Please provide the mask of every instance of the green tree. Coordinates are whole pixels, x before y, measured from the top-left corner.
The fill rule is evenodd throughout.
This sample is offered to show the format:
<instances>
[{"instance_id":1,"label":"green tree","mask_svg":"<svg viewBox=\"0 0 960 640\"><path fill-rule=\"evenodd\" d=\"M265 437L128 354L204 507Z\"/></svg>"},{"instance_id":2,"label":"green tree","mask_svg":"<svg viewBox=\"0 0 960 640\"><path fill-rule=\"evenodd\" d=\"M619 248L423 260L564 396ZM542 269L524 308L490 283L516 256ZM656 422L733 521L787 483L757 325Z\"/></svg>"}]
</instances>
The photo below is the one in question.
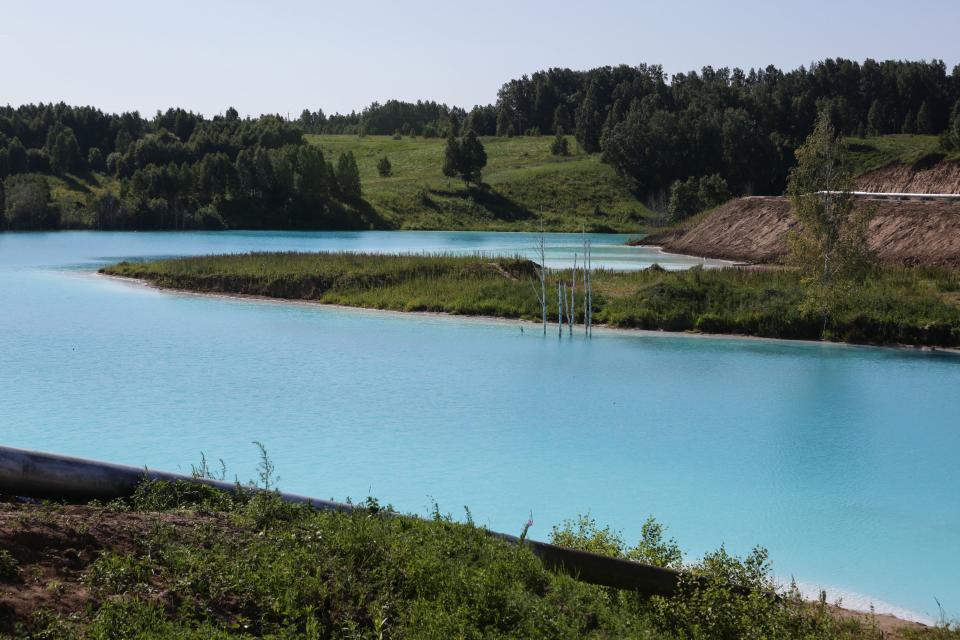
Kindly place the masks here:
<instances>
[{"instance_id":1,"label":"green tree","mask_svg":"<svg viewBox=\"0 0 960 640\"><path fill-rule=\"evenodd\" d=\"M867 135L874 136L880 135L886 132L886 113L883 106L879 100L875 99L872 103L868 112L867 123Z\"/></svg>"},{"instance_id":2,"label":"green tree","mask_svg":"<svg viewBox=\"0 0 960 640\"><path fill-rule=\"evenodd\" d=\"M78 142L72 128L66 127L61 130L54 138L52 143L48 149L51 167L54 172L59 175L63 175L69 172L75 171L80 168L80 150Z\"/></svg>"},{"instance_id":3,"label":"green tree","mask_svg":"<svg viewBox=\"0 0 960 640\"><path fill-rule=\"evenodd\" d=\"M26 150L18 137L14 137L10 142L7 150L8 154L8 170L9 174L25 173L28 169L28 155Z\"/></svg>"},{"instance_id":4,"label":"green tree","mask_svg":"<svg viewBox=\"0 0 960 640\"><path fill-rule=\"evenodd\" d=\"M551 144L551 154L558 156L566 156L570 155L569 144L562 127L558 129L553 141Z\"/></svg>"},{"instance_id":5,"label":"green tree","mask_svg":"<svg viewBox=\"0 0 960 640\"><path fill-rule=\"evenodd\" d=\"M906 134L917 134L917 118L912 109L907 112L901 129L901 133Z\"/></svg>"},{"instance_id":6,"label":"green tree","mask_svg":"<svg viewBox=\"0 0 960 640\"><path fill-rule=\"evenodd\" d=\"M234 166L230 161L227 155L223 153L212 153L205 155L199 164L199 187L206 201L225 196L228 190L233 190L236 185L236 176Z\"/></svg>"},{"instance_id":7,"label":"green tree","mask_svg":"<svg viewBox=\"0 0 960 640\"><path fill-rule=\"evenodd\" d=\"M461 177L466 181L480 184L482 180L482 169L487 165L487 155L483 145L475 131L471 130L467 131L461 142L461 151L463 162L461 169Z\"/></svg>"},{"instance_id":8,"label":"green tree","mask_svg":"<svg viewBox=\"0 0 960 640\"><path fill-rule=\"evenodd\" d=\"M556 133L560 132L571 131L573 127L572 119L569 108L561 102L554 111L553 120L553 131Z\"/></svg>"},{"instance_id":9,"label":"green tree","mask_svg":"<svg viewBox=\"0 0 960 640\"><path fill-rule=\"evenodd\" d=\"M583 102L577 112L575 135L580 148L587 153L594 153L600 150L600 140L603 124L603 117L601 113L601 107L598 84L594 81L590 84Z\"/></svg>"},{"instance_id":10,"label":"green tree","mask_svg":"<svg viewBox=\"0 0 960 640\"><path fill-rule=\"evenodd\" d=\"M392 175L392 166L389 160L386 156L384 156L378 160L377 167L378 174L382 177L388 177Z\"/></svg>"},{"instance_id":11,"label":"green tree","mask_svg":"<svg viewBox=\"0 0 960 640\"><path fill-rule=\"evenodd\" d=\"M929 135L935 132L933 117L928 103L925 100L917 113L916 131L918 134Z\"/></svg>"},{"instance_id":12,"label":"green tree","mask_svg":"<svg viewBox=\"0 0 960 640\"><path fill-rule=\"evenodd\" d=\"M960 149L960 101L959 99L953 108L947 129L943 132L940 139L941 145L945 150L953 150Z\"/></svg>"},{"instance_id":13,"label":"green tree","mask_svg":"<svg viewBox=\"0 0 960 640\"><path fill-rule=\"evenodd\" d=\"M23 230L55 228L59 221L58 211L50 205L50 189L46 178L38 175L22 174L8 177L4 183L5 202L4 225L7 229Z\"/></svg>"},{"instance_id":14,"label":"green tree","mask_svg":"<svg viewBox=\"0 0 960 640\"><path fill-rule=\"evenodd\" d=\"M98 147L91 147L88 152L87 161L88 167L92 170L100 171L104 169L105 164L103 155L101 151Z\"/></svg>"},{"instance_id":15,"label":"green tree","mask_svg":"<svg viewBox=\"0 0 960 640\"><path fill-rule=\"evenodd\" d=\"M678 180L673 183L670 188L667 211L669 219L673 222L678 222L702 210L702 205L699 194L699 182L697 178L691 177L686 180Z\"/></svg>"},{"instance_id":16,"label":"green tree","mask_svg":"<svg viewBox=\"0 0 960 640\"><path fill-rule=\"evenodd\" d=\"M462 155L460 141L454 136L450 134L447 139L442 167L442 171L443 175L449 178L456 177L459 173L459 168L462 164L461 155Z\"/></svg>"},{"instance_id":17,"label":"green tree","mask_svg":"<svg viewBox=\"0 0 960 640\"><path fill-rule=\"evenodd\" d=\"M788 192L795 216L802 228L789 236L790 260L803 271L806 290L806 309L821 315L826 330L829 318L844 308L852 285L868 272L872 259L866 240L866 232L873 210L866 207L855 207L852 194L854 179L846 158L846 148L827 118L821 114L813 132L796 152L797 163L790 173Z\"/></svg>"},{"instance_id":18,"label":"green tree","mask_svg":"<svg viewBox=\"0 0 960 640\"><path fill-rule=\"evenodd\" d=\"M482 170L487 161L487 156L484 148L475 131L471 129L466 132L462 138L458 139L452 135L448 137L442 167L443 174L448 177L460 177L465 184L474 183L479 185L482 181Z\"/></svg>"},{"instance_id":19,"label":"green tree","mask_svg":"<svg viewBox=\"0 0 960 640\"><path fill-rule=\"evenodd\" d=\"M359 169L352 151L348 151L339 155L336 172L336 176L340 191L343 197L347 199L360 200L362 196Z\"/></svg>"},{"instance_id":20,"label":"green tree","mask_svg":"<svg viewBox=\"0 0 960 640\"><path fill-rule=\"evenodd\" d=\"M311 210L320 210L330 196L330 183L326 161L320 148L313 145L303 145L298 148L297 155L294 189L300 200Z\"/></svg>"},{"instance_id":21,"label":"green tree","mask_svg":"<svg viewBox=\"0 0 960 640\"><path fill-rule=\"evenodd\" d=\"M732 197L726 180L718 174L701 177L698 184L698 196L702 210L712 209L728 201Z\"/></svg>"}]
</instances>

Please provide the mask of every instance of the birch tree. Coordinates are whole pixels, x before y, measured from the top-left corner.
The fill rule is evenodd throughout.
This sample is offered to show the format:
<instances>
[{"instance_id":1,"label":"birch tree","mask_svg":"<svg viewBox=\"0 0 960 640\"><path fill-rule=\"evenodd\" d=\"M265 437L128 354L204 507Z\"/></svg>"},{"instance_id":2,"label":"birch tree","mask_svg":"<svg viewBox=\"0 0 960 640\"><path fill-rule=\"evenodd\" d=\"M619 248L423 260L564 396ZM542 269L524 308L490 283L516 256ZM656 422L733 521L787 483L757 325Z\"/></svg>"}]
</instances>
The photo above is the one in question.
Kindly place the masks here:
<instances>
[{"instance_id":1,"label":"birch tree","mask_svg":"<svg viewBox=\"0 0 960 640\"><path fill-rule=\"evenodd\" d=\"M793 232L788 239L791 263L802 271L805 288L805 307L822 316L825 330L829 319L849 298L853 288L868 272L873 259L866 242L866 231L874 209L867 207L854 207L854 179L845 155L846 149L825 114L821 114L813 132L796 152L797 164L791 172L788 191L795 217L802 226L800 231Z\"/></svg>"}]
</instances>

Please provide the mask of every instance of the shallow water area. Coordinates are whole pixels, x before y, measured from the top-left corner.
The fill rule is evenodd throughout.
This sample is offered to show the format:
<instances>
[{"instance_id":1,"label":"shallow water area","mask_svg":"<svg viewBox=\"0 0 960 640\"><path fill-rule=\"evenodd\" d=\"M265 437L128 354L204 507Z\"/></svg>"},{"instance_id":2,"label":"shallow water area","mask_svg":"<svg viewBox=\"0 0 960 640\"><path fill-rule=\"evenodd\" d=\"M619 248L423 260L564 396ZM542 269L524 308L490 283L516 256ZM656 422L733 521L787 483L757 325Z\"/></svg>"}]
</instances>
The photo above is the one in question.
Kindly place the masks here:
<instances>
[{"instance_id":1,"label":"shallow water area","mask_svg":"<svg viewBox=\"0 0 960 640\"><path fill-rule=\"evenodd\" d=\"M0 234L0 444L186 472L201 456L223 459L242 481L255 476L255 439L264 443L276 463L282 489L323 497L376 497L405 511L427 512L432 499L459 518L467 504L478 523L515 534L533 512L532 537L547 539L551 525L586 512L635 540L647 515L654 514L693 557L721 545L742 554L758 543L770 549L776 575L795 578L811 590L823 585L874 604L918 617L936 618L936 596L949 614L960 615L960 421L960 356L945 353L801 343L597 331L593 338L547 335L512 322L401 314L167 292L93 275L97 267L123 259L261 250L323 250L533 254L534 234L429 232L296 233L294 232ZM680 269L703 261L622 245L625 236L593 236L595 266L642 268L653 262ZM566 267L583 248L580 235L548 234L549 264Z\"/></svg>"}]
</instances>

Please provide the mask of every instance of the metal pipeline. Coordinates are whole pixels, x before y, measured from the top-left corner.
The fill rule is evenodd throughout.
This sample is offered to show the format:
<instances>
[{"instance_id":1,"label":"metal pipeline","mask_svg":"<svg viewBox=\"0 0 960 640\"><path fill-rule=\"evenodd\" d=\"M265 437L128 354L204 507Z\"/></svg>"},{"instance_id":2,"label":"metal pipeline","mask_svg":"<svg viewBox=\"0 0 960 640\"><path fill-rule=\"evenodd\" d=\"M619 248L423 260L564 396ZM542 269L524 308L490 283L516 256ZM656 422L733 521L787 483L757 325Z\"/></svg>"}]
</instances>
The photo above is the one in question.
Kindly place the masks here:
<instances>
[{"instance_id":1,"label":"metal pipeline","mask_svg":"<svg viewBox=\"0 0 960 640\"><path fill-rule=\"evenodd\" d=\"M237 484L147 469L0 446L0 494L77 502L128 497L134 492L138 484L146 480L181 481L199 482L232 493L238 489ZM524 544L550 569L564 572L581 581L604 586L633 590L649 595L670 595L675 592L680 576L678 571L558 546L534 540L522 540L509 534L489 532L494 536L514 544ZM317 509L349 512L364 507L289 493L278 493L279 497L287 502L305 504Z\"/></svg>"}]
</instances>

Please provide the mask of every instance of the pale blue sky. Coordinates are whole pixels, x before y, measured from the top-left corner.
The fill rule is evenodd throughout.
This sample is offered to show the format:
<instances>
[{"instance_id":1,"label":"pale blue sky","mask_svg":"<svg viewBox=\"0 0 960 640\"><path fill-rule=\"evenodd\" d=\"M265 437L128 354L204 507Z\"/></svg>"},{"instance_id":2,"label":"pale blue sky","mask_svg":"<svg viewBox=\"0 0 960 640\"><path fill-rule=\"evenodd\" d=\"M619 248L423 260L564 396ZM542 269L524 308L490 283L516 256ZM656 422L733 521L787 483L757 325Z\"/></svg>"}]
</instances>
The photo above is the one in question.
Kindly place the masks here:
<instances>
[{"instance_id":1,"label":"pale blue sky","mask_svg":"<svg viewBox=\"0 0 960 640\"><path fill-rule=\"evenodd\" d=\"M425 98L466 106L494 101L498 87L508 79L555 65L581 69L608 64L661 63L669 73L697 69L704 65L752 67L771 63L790 69L825 57L923 59L942 58L950 68L960 61L960 0L865 0L587 1L526 2L521 0L370 2L211 0L140 2L136 0L4 0L0 6L0 103L65 101L74 104L92 104L109 111L137 109L149 116L160 107L182 106L211 116L234 104L243 115L273 112L298 114L304 106L329 112L358 109L374 100Z\"/></svg>"}]
</instances>

